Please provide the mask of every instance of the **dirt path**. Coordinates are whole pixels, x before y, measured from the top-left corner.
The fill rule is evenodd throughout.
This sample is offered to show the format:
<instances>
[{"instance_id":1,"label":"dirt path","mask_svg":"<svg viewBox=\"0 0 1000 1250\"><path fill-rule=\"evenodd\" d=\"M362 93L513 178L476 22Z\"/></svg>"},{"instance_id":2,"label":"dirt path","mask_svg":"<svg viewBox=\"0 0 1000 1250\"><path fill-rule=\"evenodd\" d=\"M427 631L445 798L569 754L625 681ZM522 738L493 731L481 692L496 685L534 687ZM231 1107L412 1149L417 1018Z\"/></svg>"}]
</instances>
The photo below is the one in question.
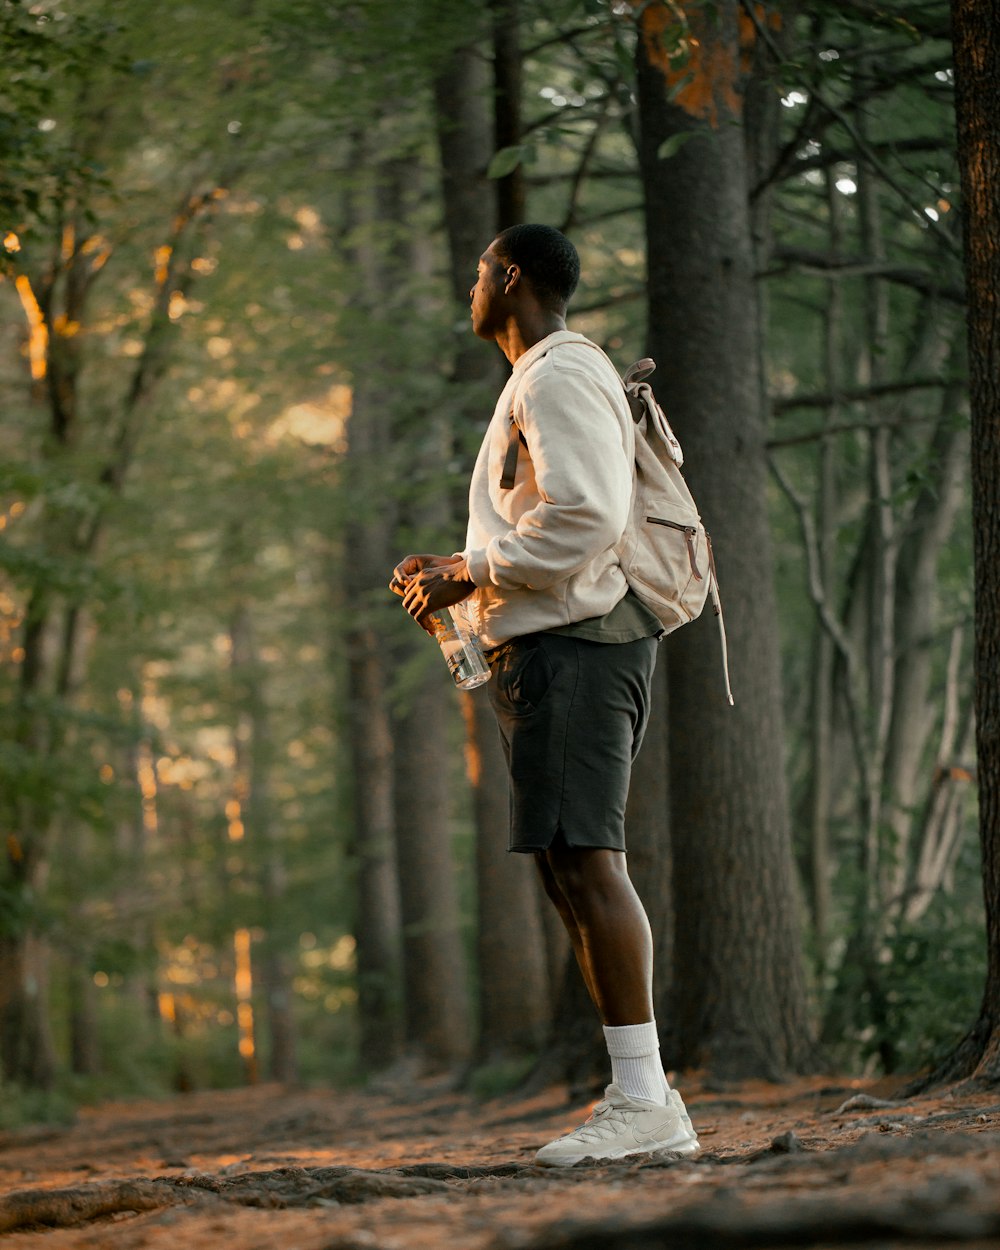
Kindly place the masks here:
<instances>
[{"instance_id":1,"label":"dirt path","mask_svg":"<svg viewBox=\"0 0 1000 1250\"><path fill-rule=\"evenodd\" d=\"M1000 1247L1000 1094L956 1095L892 1103L892 1090L827 1079L784 1085L746 1085L719 1093L690 1082L681 1086L705 1148L697 1161L652 1157L556 1171L531 1165L537 1146L580 1121L582 1109L568 1107L563 1091L478 1105L463 1095L429 1083L378 1092L288 1091L273 1087L191 1095L171 1101L110 1104L82 1112L71 1129L32 1128L0 1136L0 1238L13 1248L143 1250L474 1250L725 1250L729 1247L951 1245Z\"/></svg>"}]
</instances>

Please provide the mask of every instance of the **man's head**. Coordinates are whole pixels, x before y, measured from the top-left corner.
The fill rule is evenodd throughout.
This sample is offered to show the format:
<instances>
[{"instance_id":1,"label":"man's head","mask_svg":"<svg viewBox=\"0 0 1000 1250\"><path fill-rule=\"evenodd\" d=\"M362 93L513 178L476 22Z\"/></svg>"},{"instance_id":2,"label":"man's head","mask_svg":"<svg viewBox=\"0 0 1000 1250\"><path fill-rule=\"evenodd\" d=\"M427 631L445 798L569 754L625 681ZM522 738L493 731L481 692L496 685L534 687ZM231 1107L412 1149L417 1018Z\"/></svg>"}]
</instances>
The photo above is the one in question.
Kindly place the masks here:
<instances>
[{"instance_id":1,"label":"man's head","mask_svg":"<svg viewBox=\"0 0 1000 1250\"><path fill-rule=\"evenodd\" d=\"M508 228L499 234L481 258L477 283L470 293L474 331L483 338L493 338L516 307L529 301L542 311L562 317L579 280L580 264L576 248L561 232L552 227L538 224L524 224Z\"/></svg>"},{"instance_id":2,"label":"man's head","mask_svg":"<svg viewBox=\"0 0 1000 1250\"><path fill-rule=\"evenodd\" d=\"M505 269L517 265L541 305L554 312L563 313L577 285L580 274L579 256L572 242L554 227L536 224L524 224L511 227L501 232L490 247Z\"/></svg>"}]
</instances>

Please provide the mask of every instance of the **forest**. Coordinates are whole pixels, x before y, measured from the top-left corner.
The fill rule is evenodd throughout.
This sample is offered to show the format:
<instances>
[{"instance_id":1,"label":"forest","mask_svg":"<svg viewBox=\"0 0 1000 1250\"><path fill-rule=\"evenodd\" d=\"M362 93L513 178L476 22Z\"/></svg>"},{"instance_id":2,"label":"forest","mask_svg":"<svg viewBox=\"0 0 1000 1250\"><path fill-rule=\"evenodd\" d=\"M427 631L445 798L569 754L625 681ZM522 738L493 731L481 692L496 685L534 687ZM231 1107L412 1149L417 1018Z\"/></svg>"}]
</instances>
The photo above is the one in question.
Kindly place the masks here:
<instances>
[{"instance_id":1,"label":"forest","mask_svg":"<svg viewBox=\"0 0 1000 1250\"><path fill-rule=\"evenodd\" d=\"M456 692L436 647L386 589L405 552L461 550L470 469L505 375L501 354L472 336L467 307L479 256L500 228L528 220L559 226L579 248L583 274L568 323L603 346L621 369L646 354L658 362L652 382L685 450L685 474L711 532L725 607L735 707L727 706L711 614L660 643L655 709L629 795L629 868L653 921L663 1061L726 1081L775 1080L818 1072L1000 1080L1000 394L1000 198L997 32L972 0L815 0L799 5L617 0L159 0L1 0L0 139L0 1130L104 1099L251 1085L336 1086L447 1073L473 1093L597 1084L605 1055L569 947L522 856L508 855L505 771L485 691Z\"/></svg>"}]
</instances>

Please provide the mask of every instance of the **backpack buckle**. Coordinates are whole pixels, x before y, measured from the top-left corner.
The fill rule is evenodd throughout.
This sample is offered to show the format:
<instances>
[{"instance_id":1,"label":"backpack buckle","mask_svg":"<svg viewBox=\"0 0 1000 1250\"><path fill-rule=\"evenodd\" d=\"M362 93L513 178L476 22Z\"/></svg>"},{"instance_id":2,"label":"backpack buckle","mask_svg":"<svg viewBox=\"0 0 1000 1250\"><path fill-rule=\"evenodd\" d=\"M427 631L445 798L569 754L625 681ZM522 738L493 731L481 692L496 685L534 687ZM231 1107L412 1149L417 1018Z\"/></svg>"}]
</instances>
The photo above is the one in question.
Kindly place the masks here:
<instances>
[{"instance_id":1,"label":"backpack buckle","mask_svg":"<svg viewBox=\"0 0 1000 1250\"><path fill-rule=\"evenodd\" d=\"M655 361L650 358L642 358L631 365L625 372L622 378L623 383L627 386L632 383L640 382L655 370Z\"/></svg>"}]
</instances>

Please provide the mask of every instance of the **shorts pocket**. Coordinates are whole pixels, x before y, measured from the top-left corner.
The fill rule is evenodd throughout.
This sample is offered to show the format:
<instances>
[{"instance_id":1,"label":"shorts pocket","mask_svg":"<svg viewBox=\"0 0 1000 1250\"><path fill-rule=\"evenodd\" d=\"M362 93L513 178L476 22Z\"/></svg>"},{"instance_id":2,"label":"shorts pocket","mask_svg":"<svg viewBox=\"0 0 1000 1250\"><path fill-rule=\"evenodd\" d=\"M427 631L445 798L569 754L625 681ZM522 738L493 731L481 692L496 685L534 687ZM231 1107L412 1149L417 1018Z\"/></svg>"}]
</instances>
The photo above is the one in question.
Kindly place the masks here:
<instances>
[{"instance_id":1,"label":"shorts pocket","mask_svg":"<svg viewBox=\"0 0 1000 1250\"><path fill-rule=\"evenodd\" d=\"M504 657L496 677L499 690L514 711L530 712L539 706L553 682L554 670L540 638L536 637L516 644Z\"/></svg>"}]
</instances>

